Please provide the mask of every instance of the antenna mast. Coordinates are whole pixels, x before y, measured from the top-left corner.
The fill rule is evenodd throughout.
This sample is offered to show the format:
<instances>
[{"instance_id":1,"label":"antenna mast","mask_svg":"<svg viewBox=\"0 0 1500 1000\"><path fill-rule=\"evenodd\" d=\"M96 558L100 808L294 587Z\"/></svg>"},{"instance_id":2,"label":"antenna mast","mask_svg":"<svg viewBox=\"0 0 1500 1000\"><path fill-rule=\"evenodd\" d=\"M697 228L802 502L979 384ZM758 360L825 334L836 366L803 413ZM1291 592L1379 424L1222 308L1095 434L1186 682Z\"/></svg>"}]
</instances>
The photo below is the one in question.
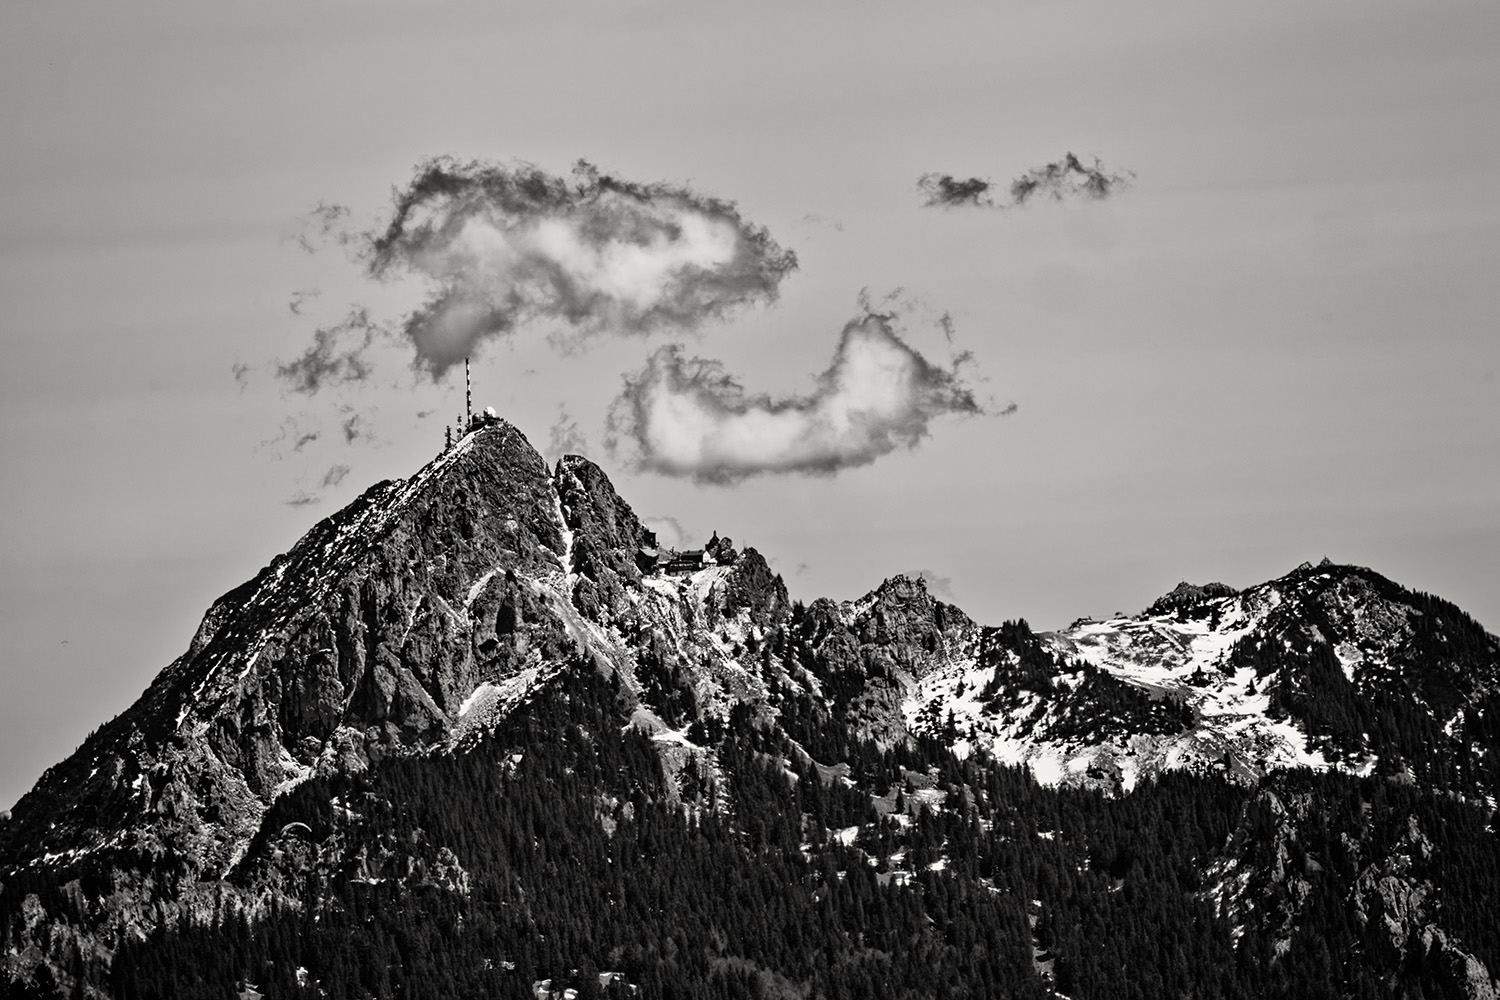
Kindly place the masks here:
<instances>
[{"instance_id":1,"label":"antenna mast","mask_svg":"<svg viewBox=\"0 0 1500 1000\"><path fill-rule=\"evenodd\" d=\"M465 388L466 392L465 401L465 424L466 430L472 423L472 399L470 375L470 366L469 359L466 355L465 362Z\"/></svg>"}]
</instances>

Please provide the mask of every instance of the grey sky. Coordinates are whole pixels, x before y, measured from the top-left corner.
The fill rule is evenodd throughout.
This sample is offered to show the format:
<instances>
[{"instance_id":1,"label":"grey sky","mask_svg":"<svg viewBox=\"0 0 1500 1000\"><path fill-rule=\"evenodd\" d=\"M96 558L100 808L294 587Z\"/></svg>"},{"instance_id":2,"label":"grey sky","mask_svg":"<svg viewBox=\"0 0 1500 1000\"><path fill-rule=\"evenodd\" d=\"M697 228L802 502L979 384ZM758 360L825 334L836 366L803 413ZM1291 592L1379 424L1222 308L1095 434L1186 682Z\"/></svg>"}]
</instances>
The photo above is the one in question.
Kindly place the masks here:
<instances>
[{"instance_id":1,"label":"grey sky","mask_svg":"<svg viewBox=\"0 0 1500 1000\"><path fill-rule=\"evenodd\" d=\"M298 217L323 199L372 224L418 162L436 154L525 161L562 175L581 157L630 180L675 182L729 200L799 258L775 305L747 308L684 339L688 353L719 359L751 393L807 394L867 287L875 297L904 288L903 330L928 357L972 350L987 394L1020 407L1006 419L938 418L924 443L832 477L761 476L730 489L610 469L636 509L756 546L783 569L796 596L851 597L914 565L950 581L958 602L982 622L1023 615L1039 627L1144 605L1182 579L1250 584L1327 554L1450 598L1496 631L1500 624L1500 128L1500 8L1493 3L1043 3L811 4L3 4L0 20L0 564L0 807L134 697L185 646L206 606L375 479L408 474L435 452L463 390L413 377L393 349L369 382L309 399L285 394L270 370L357 303L393 316L421 298L410 283L373 287L336 246L310 256L297 247ZM542 328L493 344L475 361L476 403L495 406L545 448L561 405L594 442L621 380L676 333L558 352ZM931 171L1008 180L1069 150L1135 172L1131 186L1102 203L1032 203L1012 213L925 210L915 182ZM274 442L286 418L322 433L298 452ZM340 428L353 412L363 418L352 446Z\"/></svg>"}]
</instances>

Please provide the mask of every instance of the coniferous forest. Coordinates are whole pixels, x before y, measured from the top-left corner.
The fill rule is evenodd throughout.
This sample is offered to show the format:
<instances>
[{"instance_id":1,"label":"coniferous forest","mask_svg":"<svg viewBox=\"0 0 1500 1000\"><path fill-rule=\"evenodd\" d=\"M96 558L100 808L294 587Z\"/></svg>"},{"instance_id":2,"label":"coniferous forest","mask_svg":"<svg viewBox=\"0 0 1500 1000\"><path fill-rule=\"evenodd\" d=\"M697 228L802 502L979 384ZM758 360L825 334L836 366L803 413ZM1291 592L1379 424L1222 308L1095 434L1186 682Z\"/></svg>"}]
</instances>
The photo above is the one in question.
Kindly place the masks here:
<instances>
[{"instance_id":1,"label":"coniferous forest","mask_svg":"<svg viewBox=\"0 0 1500 1000\"><path fill-rule=\"evenodd\" d=\"M651 740L623 722L621 694L607 677L581 664L490 737L459 756L391 758L358 775L310 779L276 802L257 839L229 879L248 879L288 848L304 851L303 884L287 888L299 903L163 927L120 948L107 972L97 957L75 956L77 983L123 999L170 997L234 998L251 989L269 997L531 998L543 980L556 996L670 998L1073 997L1462 997L1455 980L1426 967L1427 953L1388 954L1378 915L1351 905L1360 871L1420 830L1433 839L1423 871L1449 928L1486 964L1499 967L1500 840L1475 803L1393 780L1289 772L1255 790L1212 778L1171 775L1122 797L1038 786L1025 771L957 757L932 740L883 750L812 707L788 703L781 734L739 717L720 736L717 773L690 768L672 795ZM1230 845L1243 860L1265 855L1296 878L1260 887L1255 913L1239 918L1214 906L1214 861ZM18 901L35 893L49 912L67 914L72 899L112 890L102 872L20 873L0 896L0 917L24 921ZM6 995L64 996L46 976ZM355 858L326 848L341 842L380 845Z\"/></svg>"}]
</instances>

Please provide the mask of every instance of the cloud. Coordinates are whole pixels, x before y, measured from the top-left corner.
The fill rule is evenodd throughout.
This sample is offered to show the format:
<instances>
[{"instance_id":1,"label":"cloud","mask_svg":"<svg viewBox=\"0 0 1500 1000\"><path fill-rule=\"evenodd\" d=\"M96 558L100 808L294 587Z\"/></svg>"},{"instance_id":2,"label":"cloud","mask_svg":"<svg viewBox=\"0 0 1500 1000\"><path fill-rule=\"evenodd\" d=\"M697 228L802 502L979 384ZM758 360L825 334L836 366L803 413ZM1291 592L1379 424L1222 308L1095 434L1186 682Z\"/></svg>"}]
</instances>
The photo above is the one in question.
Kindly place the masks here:
<instances>
[{"instance_id":1,"label":"cloud","mask_svg":"<svg viewBox=\"0 0 1500 1000\"><path fill-rule=\"evenodd\" d=\"M960 179L948 174L928 173L919 178L918 187L926 197L925 207L950 207L954 206L995 207L990 193L994 185L992 181L976 177Z\"/></svg>"},{"instance_id":2,"label":"cloud","mask_svg":"<svg viewBox=\"0 0 1500 1000\"><path fill-rule=\"evenodd\" d=\"M857 303L862 313L908 313L921 308L925 308L925 303L919 296L908 293L904 286L897 286L878 298L874 296L867 286L861 288L857 295Z\"/></svg>"},{"instance_id":3,"label":"cloud","mask_svg":"<svg viewBox=\"0 0 1500 1000\"><path fill-rule=\"evenodd\" d=\"M322 249L330 239L342 245L348 245L353 235L347 230L347 222L351 214L350 209L345 206L321 201L302 217L302 230L293 240L306 253L313 254Z\"/></svg>"},{"instance_id":4,"label":"cloud","mask_svg":"<svg viewBox=\"0 0 1500 1000\"><path fill-rule=\"evenodd\" d=\"M280 457L285 457L285 448L290 447L291 452L301 452L303 448L319 439L322 432L315 427L310 428L305 424L309 414L304 413L299 415L286 417L279 426L277 436L260 442L257 449L271 449Z\"/></svg>"},{"instance_id":5,"label":"cloud","mask_svg":"<svg viewBox=\"0 0 1500 1000\"><path fill-rule=\"evenodd\" d=\"M987 178L972 177L962 180L950 174L928 173L919 178L917 187L925 196L924 206L931 207L1017 208L1040 197L1060 201L1073 198L1101 200L1110 196L1118 188L1128 186L1135 176L1130 173L1109 173L1096 157L1088 167L1073 152L1067 152L1062 159L1027 171L1012 182L1009 188L1010 202L998 203L993 198L995 183Z\"/></svg>"},{"instance_id":6,"label":"cloud","mask_svg":"<svg viewBox=\"0 0 1500 1000\"><path fill-rule=\"evenodd\" d=\"M801 221L814 226L826 226L838 232L844 232L844 227L842 221L836 218L831 218L825 217L816 213L808 213L803 215Z\"/></svg>"},{"instance_id":7,"label":"cloud","mask_svg":"<svg viewBox=\"0 0 1500 1000\"><path fill-rule=\"evenodd\" d=\"M231 366L231 371L236 382L242 393L248 384L248 375L250 370L250 366L243 362L236 362Z\"/></svg>"},{"instance_id":8,"label":"cloud","mask_svg":"<svg viewBox=\"0 0 1500 1000\"><path fill-rule=\"evenodd\" d=\"M351 470L349 466L345 464L335 464L326 472L321 481L320 488L326 488L337 486L349 474Z\"/></svg>"},{"instance_id":9,"label":"cloud","mask_svg":"<svg viewBox=\"0 0 1500 1000\"><path fill-rule=\"evenodd\" d=\"M340 323L317 328L314 332L313 343L296 360L276 364L276 374L295 392L311 396L325 386L364 381L373 374L373 367L366 354L384 330L372 320L367 309L355 306Z\"/></svg>"},{"instance_id":10,"label":"cloud","mask_svg":"<svg viewBox=\"0 0 1500 1000\"><path fill-rule=\"evenodd\" d=\"M288 301L288 309L294 315L300 315L304 304L309 300L321 296L321 290L316 288L292 291Z\"/></svg>"},{"instance_id":11,"label":"cloud","mask_svg":"<svg viewBox=\"0 0 1500 1000\"><path fill-rule=\"evenodd\" d=\"M681 344L658 349L641 371L625 377L623 391L610 406L607 448L639 469L715 483L731 483L764 473L831 474L845 468L866 465L900 447L914 448L929 432L930 421L944 414L976 415L986 413L964 378L972 357L961 353L947 369L931 363L897 336L889 314L867 313L844 326L834 357L810 394L779 399L747 393L718 361L687 357Z\"/></svg>"},{"instance_id":12,"label":"cloud","mask_svg":"<svg viewBox=\"0 0 1500 1000\"><path fill-rule=\"evenodd\" d=\"M1068 152L1062 160L1029 171L1012 182L1010 189L1013 204L1018 206L1037 196L1048 196L1059 201L1069 197L1106 198L1118 187L1128 186L1133 174L1107 174L1098 158L1094 159L1092 166L1084 166L1072 152Z\"/></svg>"},{"instance_id":13,"label":"cloud","mask_svg":"<svg viewBox=\"0 0 1500 1000\"><path fill-rule=\"evenodd\" d=\"M560 405L558 418L549 430L549 441L543 455L553 463L566 454L588 455L588 443L586 437L575 420L570 416L565 407Z\"/></svg>"},{"instance_id":14,"label":"cloud","mask_svg":"<svg viewBox=\"0 0 1500 1000\"><path fill-rule=\"evenodd\" d=\"M955 601L951 578L940 576L927 569L920 569L909 572L908 576L922 580L930 593L950 603Z\"/></svg>"},{"instance_id":15,"label":"cloud","mask_svg":"<svg viewBox=\"0 0 1500 1000\"><path fill-rule=\"evenodd\" d=\"M366 426L363 416L359 413L351 412L352 408L345 406L340 409L345 415L340 425L346 444L352 444L362 438L368 440L374 438Z\"/></svg>"},{"instance_id":16,"label":"cloud","mask_svg":"<svg viewBox=\"0 0 1500 1000\"><path fill-rule=\"evenodd\" d=\"M299 507L308 506L319 502L321 498L317 496L309 494L305 491L300 491L283 502L286 506Z\"/></svg>"},{"instance_id":17,"label":"cloud","mask_svg":"<svg viewBox=\"0 0 1500 1000\"><path fill-rule=\"evenodd\" d=\"M667 183L639 184L611 177L580 160L569 180L525 164L510 166L439 158L420 164L410 185L398 192L386 227L364 236L361 254L369 276L380 280L417 275L431 285L427 301L405 318L400 330L415 353L414 363L437 378L485 343L536 323L551 323L579 338L599 333L640 334L662 329L689 329L745 304L775 300L781 280L797 266L795 254L778 246L765 229L743 220L733 203ZM310 367L327 352L315 342Z\"/></svg>"},{"instance_id":18,"label":"cloud","mask_svg":"<svg viewBox=\"0 0 1500 1000\"><path fill-rule=\"evenodd\" d=\"M670 548L678 548L684 546L688 537L687 533L680 521L674 517L662 515L641 517L642 524L656 533L659 545Z\"/></svg>"},{"instance_id":19,"label":"cloud","mask_svg":"<svg viewBox=\"0 0 1500 1000\"><path fill-rule=\"evenodd\" d=\"M938 319L938 324L944 334L947 341L952 344L956 327L950 312L944 311Z\"/></svg>"}]
</instances>

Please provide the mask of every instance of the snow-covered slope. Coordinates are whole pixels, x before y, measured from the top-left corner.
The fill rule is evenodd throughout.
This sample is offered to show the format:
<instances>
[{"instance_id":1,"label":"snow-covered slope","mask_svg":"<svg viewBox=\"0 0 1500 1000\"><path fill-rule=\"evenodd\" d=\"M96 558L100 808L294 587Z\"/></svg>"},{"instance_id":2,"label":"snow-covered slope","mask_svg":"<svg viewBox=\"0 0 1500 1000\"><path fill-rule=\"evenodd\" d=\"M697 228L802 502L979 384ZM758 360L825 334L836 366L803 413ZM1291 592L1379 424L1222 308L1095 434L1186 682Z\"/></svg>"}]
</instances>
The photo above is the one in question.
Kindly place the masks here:
<instances>
[{"instance_id":1,"label":"snow-covered slope","mask_svg":"<svg viewBox=\"0 0 1500 1000\"><path fill-rule=\"evenodd\" d=\"M1452 744L1432 751L1465 754L1464 727L1475 705L1495 691L1500 644L1450 604L1404 590L1368 570L1324 562L1238 593L1222 587L1181 587L1138 616L1079 621L1055 633L1032 634L1026 626L987 630L979 653L923 677L902 705L908 724L917 732L945 735L1011 764L1025 764L1044 784L1075 783L1128 791L1143 777L1169 770L1217 771L1247 782L1287 766L1368 774L1377 767L1383 747L1390 767L1402 767L1397 738L1370 733L1393 698L1417 707L1430 730Z\"/></svg>"}]
</instances>

